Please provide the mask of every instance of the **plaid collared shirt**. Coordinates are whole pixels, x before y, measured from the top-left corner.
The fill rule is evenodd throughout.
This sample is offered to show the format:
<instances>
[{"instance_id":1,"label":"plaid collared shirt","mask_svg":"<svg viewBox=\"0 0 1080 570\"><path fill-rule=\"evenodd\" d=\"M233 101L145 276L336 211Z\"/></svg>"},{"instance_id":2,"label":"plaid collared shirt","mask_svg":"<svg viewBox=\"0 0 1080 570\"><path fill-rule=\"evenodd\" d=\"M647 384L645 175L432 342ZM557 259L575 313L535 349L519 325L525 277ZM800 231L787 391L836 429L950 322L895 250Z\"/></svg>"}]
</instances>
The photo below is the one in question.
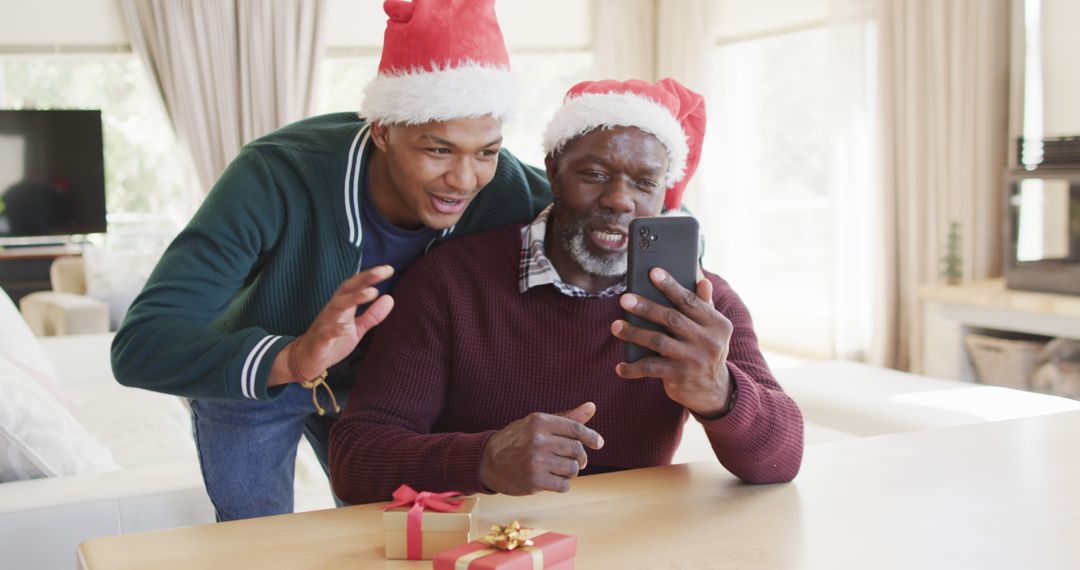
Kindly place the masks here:
<instances>
[{"instance_id":1,"label":"plaid collared shirt","mask_svg":"<svg viewBox=\"0 0 1080 570\"><path fill-rule=\"evenodd\" d=\"M533 287L551 284L560 292L570 297L612 297L623 293L626 289L625 280L599 292L590 292L563 281L545 253L544 244L547 223L552 207L548 206L535 219L531 224L521 229L522 243L520 259L519 290L522 294Z\"/></svg>"}]
</instances>

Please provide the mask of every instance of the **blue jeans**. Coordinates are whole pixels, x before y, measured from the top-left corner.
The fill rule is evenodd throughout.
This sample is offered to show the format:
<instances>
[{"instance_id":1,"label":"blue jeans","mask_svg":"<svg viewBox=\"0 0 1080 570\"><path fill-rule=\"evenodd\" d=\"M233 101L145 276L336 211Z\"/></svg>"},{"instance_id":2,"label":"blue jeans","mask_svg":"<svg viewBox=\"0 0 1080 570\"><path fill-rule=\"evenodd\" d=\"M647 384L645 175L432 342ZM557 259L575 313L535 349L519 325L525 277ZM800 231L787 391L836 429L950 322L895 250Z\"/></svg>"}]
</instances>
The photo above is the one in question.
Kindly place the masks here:
<instances>
[{"instance_id":1,"label":"blue jeans","mask_svg":"<svg viewBox=\"0 0 1080 570\"><path fill-rule=\"evenodd\" d=\"M194 434L206 490L215 508L218 522L289 513L293 512L295 460L301 434L307 437L326 473L330 429L338 417L330 406L326 393L320 388L320 403L327 408L325 416L318 416L311 399L311 391L296 384L290 384L278 398L266 401L242 400L191 400L191 405ZM344 398L338 393L339 404L344 408Z\"/></svg>"}]
</instances>

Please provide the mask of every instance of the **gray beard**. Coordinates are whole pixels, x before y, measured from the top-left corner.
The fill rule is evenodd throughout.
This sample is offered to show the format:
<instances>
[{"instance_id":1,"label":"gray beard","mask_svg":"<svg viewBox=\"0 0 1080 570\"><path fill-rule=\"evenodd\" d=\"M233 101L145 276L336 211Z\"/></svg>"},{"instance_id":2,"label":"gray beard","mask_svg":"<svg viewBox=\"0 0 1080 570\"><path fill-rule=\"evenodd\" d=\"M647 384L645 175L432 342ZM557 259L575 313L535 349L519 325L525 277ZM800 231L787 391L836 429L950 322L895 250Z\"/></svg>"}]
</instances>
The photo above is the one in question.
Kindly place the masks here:
<instances>
[{"instance_id":1,"label":"gray beard","mask_svg":"<svg viewBox=\"0 0 1080 570\"><path fill-rule=\"evenodd\" d=\"M576 220L571 231L565 231L555 227L557 237L564 248L575 262L589 274L601 277L620 277L625 275L627 270L627 256L623 255L616 259L605 259L594 256L587 248L585 244L585 234L583 220Z\"/></svg>"}]
</instances>

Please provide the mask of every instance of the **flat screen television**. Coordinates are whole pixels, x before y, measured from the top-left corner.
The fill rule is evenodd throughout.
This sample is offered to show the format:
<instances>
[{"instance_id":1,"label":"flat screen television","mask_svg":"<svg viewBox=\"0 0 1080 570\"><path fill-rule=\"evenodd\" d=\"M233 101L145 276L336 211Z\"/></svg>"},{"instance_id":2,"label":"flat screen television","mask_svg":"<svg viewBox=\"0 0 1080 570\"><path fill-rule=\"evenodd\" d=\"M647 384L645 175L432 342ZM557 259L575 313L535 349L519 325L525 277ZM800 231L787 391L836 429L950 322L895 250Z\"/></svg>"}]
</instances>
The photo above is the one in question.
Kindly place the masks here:
<instances>
[{"instance_id":1,"label":"flat screen television","mask_svg":"<svg viewBox=\"0 0 1080 570\"><path fill-rule=\"evenodd\" d=\"M1006 256L1004 269L1006 283L1009 288L1080 295L1080 171L1036 171L1030 172L1016 172L1006 178Z\"/></svg>"},{"instance_id":2,"label":"flat screen television","mask_svg":"<svg viewBox=\"0 0 1080 570\"><path fill-rule=\"evenodd\" d=\"M102 126L100 110L0 110L0 238L60 236L106 232L106 217Z\"/></svg>"}]
</instances>

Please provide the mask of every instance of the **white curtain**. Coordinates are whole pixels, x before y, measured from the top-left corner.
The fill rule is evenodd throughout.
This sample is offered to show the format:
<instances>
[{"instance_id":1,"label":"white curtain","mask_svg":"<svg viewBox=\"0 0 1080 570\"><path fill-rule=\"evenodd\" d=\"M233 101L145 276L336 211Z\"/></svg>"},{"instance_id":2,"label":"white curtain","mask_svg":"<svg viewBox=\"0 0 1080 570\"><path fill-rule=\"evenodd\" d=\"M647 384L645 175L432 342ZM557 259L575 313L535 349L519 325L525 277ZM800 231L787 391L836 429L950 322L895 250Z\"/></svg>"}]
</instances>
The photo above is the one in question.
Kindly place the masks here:
<instances>
[{"instance_id":1,"label":"white curtain","mask_svg":"<svg viewBox=\"0 0 1080 570\"><path fill-rule=\"evenodd\" d=\"M123 0L123 9L133 49L140 54L160 92L178 138L192 156L201 187L205 193L244 144L268 132L312 113L326 0Z\"/></svg>"},{"instance_id":2,"label":"white curtain","mask_svg":"<svg viewBox=\"0 0 1080 570\"><path fill-rule=\"evenodd\" d=\"M735 1L713 4L717 40L711 50L716 61L707 65L713 92L709 100L709 136L699 182L705 180L693 206L706 236L706 267L728 279L750 307L760 339L768 349L816 357L865 358L872 331L872 281L869 269L875 227L870 212L876 198L874 138L875 123L873 0L824 0L809 6L802 1L770 1L752 6Z\"/></svg>"},{"instance_id":3,"label":"white curtain","mask_svg":"<svg viewBox=\"0 0 1080 570\"><path fill-rule=\"evenodd\" d=\"M709 68L713 46L713 39L709 29L709 0L656 0L657 15L655 72L656 78L673 77L690 88L708 97L710 85Z\"/></svg>"},{"instance_id":4,"label":"white curtain","mask_svg":"<svg viewBox=\"0 0 1080 570\"><path fill-rule=\"evenodd\" d=\"M593 0L592 29L593 68L596 79L638 79L649 81L656 81L656 0Z\"/></svg>"},{"instance_id":5,"label":"white curtain","mask_svg":"<svg viewBox=\"0 0 1080 570\"><path fill-rule=\"evenodd\" d=\"M672 77L705 97L707 117L710 94L710 66L713 43L709 28L708 0L656 0L657 13L655 75L656 79ZM705 160L710 150L707 144L703 148L702 164L686 189L683 202L693 213L699 211L703 204L701 200L702 194L709 185L711 174Z\"/></svg>"},{"instance_id":6,"label":"white curtain","mask_svg":"<svg viewBox=\"0 0 1080 570\"><path fill-rule=\"evenodd\" d=\"M710 57L713 47L709 26L708 8L709 0L594 0L592 21L593 29L594 78L599 79L637 79L653 82L665 77L672 77L709 99L710 77ZM701 205L700 194L708 185L709 171L702 165L686 190L684 204L696 213Z\"/></svg>"},{"instance_id":7,"label":"white curtain","mask_svg":"<svg viewBox=\"0 0 1080 570\"><path fill-rule=\"evenodd\" d=\"M827 4L826 28L828 35L828 122L831 126L831 151L828 181L833 198L832 287L829 316L831 320L831 357L867 361L875 328L883 323L874 320L875 245L879 240L872 213L880 206L880 196L875 185L878 169L875 139L878 129L877 118L876 61L877 38L874 25L875 7L871 0L830 0Z\"/></svg>"},{"instance_id":8,"label":"white curtain","mask_svg":"<svg viewBox=\"0 0 1080 570\"><path fill-rule=\"evenodd\" d=\"M1008 75L1008 0L883 0L880 9L881 166L883 206L879 214L884 238L880 249L877 328L871 360L875 363L919 371L921 350L918 286L939 280L950 222L960 223L964 279L980 279L1000 273L1002 177L1007 161Z\"/></svg>"}]
</instances>

